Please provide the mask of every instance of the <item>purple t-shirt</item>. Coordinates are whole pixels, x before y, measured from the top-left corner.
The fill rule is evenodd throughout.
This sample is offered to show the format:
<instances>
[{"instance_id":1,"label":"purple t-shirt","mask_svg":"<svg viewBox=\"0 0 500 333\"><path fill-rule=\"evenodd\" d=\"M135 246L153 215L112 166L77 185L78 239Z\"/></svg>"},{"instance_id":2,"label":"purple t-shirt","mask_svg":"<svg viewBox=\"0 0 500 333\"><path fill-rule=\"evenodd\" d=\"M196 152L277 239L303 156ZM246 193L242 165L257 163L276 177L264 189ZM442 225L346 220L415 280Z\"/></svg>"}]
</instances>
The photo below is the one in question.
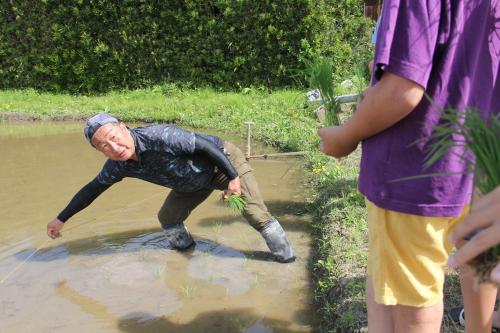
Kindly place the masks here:
<instances>
[{"instance_id":1,"label":"purple t-shirt","mask_svg":"<svg viewBox=\"0 0 500 333\"><path fill-rule=\"evenodd\" d=\"M472 190L472 175L465 172L466 167L460 157L466 152L457 148L450 152L431 167L423 171L423 162L430 144L420 139L429 137L436 125L440 123L440 113L443 107L465 108L472 107L487 112L499 113L500 109L499 61L500 55L500 0L430 0L426 1L410 0L385 0L375 50L374 84L387 71L415 82L422 86L432 102L425 97L409 115L393 126L363 142L359 185L359 189L368 199L381 208L415 215L453 217L459 215L465 205L470 202ZM466 173L459 175L439 176L393 182L392 180L433 173Z\"/></svg>"}]
</instances>

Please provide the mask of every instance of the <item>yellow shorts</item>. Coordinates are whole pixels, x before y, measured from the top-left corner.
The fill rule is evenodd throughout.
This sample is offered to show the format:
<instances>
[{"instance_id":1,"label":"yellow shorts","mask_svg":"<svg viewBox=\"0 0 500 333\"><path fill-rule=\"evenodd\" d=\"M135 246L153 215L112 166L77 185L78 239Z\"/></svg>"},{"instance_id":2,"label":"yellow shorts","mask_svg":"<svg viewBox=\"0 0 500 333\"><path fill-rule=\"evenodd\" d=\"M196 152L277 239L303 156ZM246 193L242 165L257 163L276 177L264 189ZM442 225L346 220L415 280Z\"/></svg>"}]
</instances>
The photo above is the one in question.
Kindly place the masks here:
<instances>
[{"instance_id":1,"label":"yellow shorts","mask_svg":"<svg viewBox=\"0 0 500 333\"><path fill-rule=\"evenodd\" d=\"M427 307L439 303L443 298L444 270L452 245L448 240L448 236L457 223L470 211L468 205L464 210L461 217L446 218L440 217L426 217L401 213L380 208L366 199L368 214L369 240L368 275L372 278L375 302L386 305L403 305L415 307Z\"/></svg>"}]
</instances>

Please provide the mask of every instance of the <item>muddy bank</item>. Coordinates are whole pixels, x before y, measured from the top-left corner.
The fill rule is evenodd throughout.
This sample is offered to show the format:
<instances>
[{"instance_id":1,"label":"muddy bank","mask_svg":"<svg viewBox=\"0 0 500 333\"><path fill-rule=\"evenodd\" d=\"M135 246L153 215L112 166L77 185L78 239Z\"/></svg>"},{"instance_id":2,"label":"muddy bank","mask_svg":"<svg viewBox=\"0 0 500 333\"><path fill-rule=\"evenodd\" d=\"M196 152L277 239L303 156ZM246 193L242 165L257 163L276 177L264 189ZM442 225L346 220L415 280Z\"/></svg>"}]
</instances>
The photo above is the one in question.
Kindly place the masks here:
<instances>
[{"instance_id":1,"label":"muddy bank","mask_svg":"<svg viewBox=\"0 0 500 333\"><path fill-rule=\"evenodd\" d=\"M53 116L33 114L18 112L0 112L0 121L7 122L24 122L47 121L84 121L89 117L86 115L65 115Z\"/></svg>"}]
</instances>

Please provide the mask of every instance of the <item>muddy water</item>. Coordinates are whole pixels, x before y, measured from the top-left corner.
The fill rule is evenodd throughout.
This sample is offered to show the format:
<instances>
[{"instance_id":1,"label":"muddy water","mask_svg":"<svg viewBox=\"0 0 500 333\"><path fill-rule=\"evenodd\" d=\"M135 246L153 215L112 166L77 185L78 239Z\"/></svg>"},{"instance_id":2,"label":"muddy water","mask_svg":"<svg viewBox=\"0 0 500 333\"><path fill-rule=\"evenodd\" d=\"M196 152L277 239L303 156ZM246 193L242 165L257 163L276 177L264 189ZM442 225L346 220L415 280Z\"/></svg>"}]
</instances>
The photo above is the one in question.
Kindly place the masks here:
<instances>
[{"instance_id":1,"label":"muddy water","mask_svg":"<svg viewBox=\"0 0 500 333\"><path fill-rule=\"evenodd\" d=\"M280 220L295 248L298 258L294 264L281 264L271 261L264 240L241 218L219 202L220 193L215 193L193 212L186 223L198 243L196 247L183 253L165 249L156 214L168 192L165 188L132 179L126 179L103 193L92 205L69 220L63 230L63 238L51 240L45 236L45 226L67 203L72 196L98 173L105 159L87 145L81 133L81 124L4 124L0 128L0 332L247 332L311 332L314 319L311 303L310 278L307 267L310 248L307 219L302 216L304 212L299 163L291 161L251 161L269 209ZM253 147L255 152L269 152L267 148ZM244 148L244 143L236 141L237 145Z\"/></svg>"}]
</instances>

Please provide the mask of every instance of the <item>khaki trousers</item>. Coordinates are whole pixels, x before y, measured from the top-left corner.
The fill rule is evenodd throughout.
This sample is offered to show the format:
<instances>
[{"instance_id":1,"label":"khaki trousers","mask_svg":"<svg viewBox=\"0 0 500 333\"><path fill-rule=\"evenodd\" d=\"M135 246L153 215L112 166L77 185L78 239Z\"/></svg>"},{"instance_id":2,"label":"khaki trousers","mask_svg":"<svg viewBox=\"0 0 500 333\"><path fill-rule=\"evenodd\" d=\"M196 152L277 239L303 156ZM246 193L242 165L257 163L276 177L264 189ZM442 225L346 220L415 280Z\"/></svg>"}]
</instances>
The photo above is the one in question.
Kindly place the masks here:
<instances>
[{"instance_id":1,"label":"khaki trousers","mask_svg":"<svg viewBox=\"0 0 500 333\"><path fill-rule=\"evenodd\" d=\"M242 196L247 202L242 214L251 226L259 230L273 217L269 212L263 200L256 180L253 174L253 171L241 150L233 144L229 142L224 142L224 152L238 173L240 180ZM230 180L221 172L217 169L211 182L206 188L196 192L184 192L172 190L167 197L158 213L158 217L160 222L163 227L173 224L183 223L186 218L190 215L191 211L204 201L214 190L226 190Z\"/></svg>"}]
</instances>

